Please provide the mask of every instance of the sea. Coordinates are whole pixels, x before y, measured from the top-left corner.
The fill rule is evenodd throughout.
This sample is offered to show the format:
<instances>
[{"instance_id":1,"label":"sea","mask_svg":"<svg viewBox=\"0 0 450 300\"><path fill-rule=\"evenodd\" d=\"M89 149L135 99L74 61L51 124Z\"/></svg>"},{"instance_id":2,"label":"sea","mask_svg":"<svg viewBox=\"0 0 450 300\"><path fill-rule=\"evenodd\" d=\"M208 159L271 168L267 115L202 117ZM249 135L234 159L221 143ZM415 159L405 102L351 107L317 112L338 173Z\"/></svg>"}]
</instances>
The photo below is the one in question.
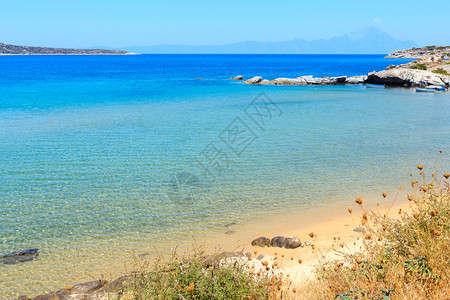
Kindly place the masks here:
<instances>
[{"instance_id":1,"label":"sea","mask_svg":"<svg viewBox=\"0 0 450 300\"><path fill-rule=\"evenodd\" d=\"M175 247L198 241L231 239L249 224L289 224L292 215L311 219L331 209L344 210L357 196L370 197L408 184L417 164L425 164L425 174L450 171L450 93L416 93L413 88L371 88L363 85L335 86L253 86L229 78L239 75L269 79L280 77L362 75L411 60L386 59L381 55L128 55L124 56L0 56L0 256L27 249L39 249L39 256L34 260L12 264L0 262L0 299L10 299L22 295L34 296L81 282L102 278L109 279L132 270L126 265L137 258L155 253L168 253Z\"/></svg>"}]
</instances>

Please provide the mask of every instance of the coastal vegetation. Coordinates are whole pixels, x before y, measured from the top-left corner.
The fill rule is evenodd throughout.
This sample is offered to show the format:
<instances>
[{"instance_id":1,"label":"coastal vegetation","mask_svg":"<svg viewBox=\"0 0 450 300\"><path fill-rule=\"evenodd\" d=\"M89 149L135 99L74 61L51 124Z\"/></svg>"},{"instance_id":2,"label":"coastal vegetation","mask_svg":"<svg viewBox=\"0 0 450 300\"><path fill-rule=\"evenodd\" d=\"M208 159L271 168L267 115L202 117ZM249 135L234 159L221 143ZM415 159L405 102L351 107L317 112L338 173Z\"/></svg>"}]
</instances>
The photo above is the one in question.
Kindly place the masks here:
<instances>
[{"instance_id":1,"label":"coastal vegetation","mask_svg":"<svg viewBox=\"0 0 450 300\"><path fill-rule=\"evenodd\" d=\"M411 67L411 69L426 70L427 70L427 66L425 64L417 63L415 65L414 63Z\"/></svg>"},{"instance_id":2,"label":"coastal vegetation","mask_svg":"<svg viewBox=\"0 0 450 300\"><path fill-rule=\"evenodd\" d=\"M343 242L334 251L341 254L341 259L327 260L324 255L317 268L314 279L300 283L300 289L292 288L289 280L268 271L277 268L276 262L271 265L263 264L264 272L246 265L253 260L249 255L242 264L235 260L227 263L220 255L205 256L201 250L195 250L193 255L178 256L174 253L168 260L158 259L153 266L138 263L132 280L122 287L119 299L341 299L345 300L362 299L444 299L450 294L450 187L448 181L450 174L443 174L443 180L439 179L436 171L427 180L423 165L418 165L419 179L412 179L411 184L413 192L406 196L410 205L410 210L406 211L392 209L397 197L381 212L375 212L366 208L364 200L358 197L355 201L361 212L361 216L357 216L356 208L350 207L348 210L352 217L360 220L361 235L358 239L361 243L361 250L350 254L340 250L348 247ZM383 192L382 197L386 198L387 194Z\"/></svg>"},{"instance_id":3,"label":"coastal vegetation","mask_svg":"<svg viewBox=\"0 0 450 300\"><path fill-rule=\"evenodd\" d=\"M450 73L449 73L445 70L442 68L437 68L437 69L432 71L433 73L445 75L450 75Z\"/></svg>"},{"instance_id":4,"label":"coastal vegetation","mask_svg":"<svg viewBox=\"0 0 450 300\"><path fill-rule=\"evenodd\" d=\"M382 213L375 213L365 208L364 202L360 197L356 201L362 212L361 223L366 229L362 234L361 238L363 246L361 251L350 255L343 255L343 260L324 262L318 271L318 280L306 288L311 291L310 299L320 299L325 295L325 299L447 299L450 292L450 188L447 180L450 174L443 174L445 180L438 179L436 172L431 175L431 180L427 181L423 171L424 165L418 165L420 180L411 180L411 185L415 192L406 197L410 202L410 211L391 211L391 206ZM353 209L348 209L351 214Z\"/></svg>"},{"instance_id":5,"label":"coastal vegetation","mask_svg":"<svg viewBox=\"0 0 450 300\"><path fill-rule=\"evenodd\" d=\"M267 277L267 273L250 271L246 263L252 258L242 257L245 261L241 262L233 260L227 262L227 258L220 254L205 256L201 248L195 246L190 256L186 254L179 256L174 252L170 258L166 259L161 254L153 265L143 264L136 261L136 269L133 273L132 279L122 285L121 295L120 299L276 299L276 295L282 283L277 277Z\"/></svg>"}]
</instances>

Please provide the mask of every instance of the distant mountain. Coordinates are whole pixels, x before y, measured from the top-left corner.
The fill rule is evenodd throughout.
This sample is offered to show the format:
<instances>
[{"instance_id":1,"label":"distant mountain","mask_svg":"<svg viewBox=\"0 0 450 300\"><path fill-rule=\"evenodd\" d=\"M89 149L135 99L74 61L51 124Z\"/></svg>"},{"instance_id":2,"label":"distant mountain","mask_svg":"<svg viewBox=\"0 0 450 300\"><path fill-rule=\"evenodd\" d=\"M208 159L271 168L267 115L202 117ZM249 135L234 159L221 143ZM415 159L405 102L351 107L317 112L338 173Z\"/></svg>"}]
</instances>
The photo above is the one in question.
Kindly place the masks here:
<instances>
[{"instance_id":1,"label":"distant mountain","mask_svg":"<svg viewBox=\"0 0 450 300\"><path fill-rule=\"evenodd\" d=\"M119 50L90 49L81 49L59 48L38 47L28 46L20 46L8 44L0 43L0 55L121 55L134 54L125 51Z\"/></svg>"},{"instance_id":2,"label":"distant mountain","mask_svg":"<svg viewBox=\"0 0 450 300\"><path fill-rule=\"evenodd\" d=\"M197 54L385 54L400 49L415 47L417 45L412 41L400 41L395 39L388 34L373 27L367 27L356 32L346 34L328 39L321 39L310 41L299 39L283 42L264 42L250 41L214 46L203 45L201 46L177 45L134 46L123 47L123 49L132 52L146 54L154 53Z\"/></svg>"}]
</instances>

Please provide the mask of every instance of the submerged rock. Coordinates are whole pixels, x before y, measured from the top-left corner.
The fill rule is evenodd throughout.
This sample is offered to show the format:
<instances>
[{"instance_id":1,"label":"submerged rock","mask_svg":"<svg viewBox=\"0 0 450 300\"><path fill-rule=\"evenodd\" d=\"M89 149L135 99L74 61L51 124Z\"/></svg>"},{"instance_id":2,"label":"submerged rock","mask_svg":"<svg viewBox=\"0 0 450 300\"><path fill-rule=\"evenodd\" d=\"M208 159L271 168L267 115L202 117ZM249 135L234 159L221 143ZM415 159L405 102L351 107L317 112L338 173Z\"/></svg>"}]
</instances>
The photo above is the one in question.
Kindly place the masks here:
<instances>
[{"instance_id":1,"label":"submerged rock","mask_svg":"<svg viewBox=\"0 0 450 300\"><path fill-rule=\"evenodd\" d=\"M63 300L70 299L109 299L109 296L102 293L99 293L101 288L105 286L106 281L102 280L95 280L97 281L92 281L75 285L73 287L62 289L52 293L35 297L31 300L46 300L65 299Z\"/></svg>"},{"instance_id":2,"label":"submerged rock","mask_svg":"<svg viewBox=\"0 0 450 300\"><path fill-rule=\"evenodd\" d=\"M38 251L40 250L38 249L26 249L28 250L19 251L15 251L9 254L0 257L0 262L6 264L14 264L22 262L30 261L37 258L39 255Z\"/></svg>"},{"instance_id":3,"label":"submerged rock","mask_svg":"<svg viewBox=\"0 0 450 300\"><path fill-rule=\"evenodd\" d=\"M238 224L235 222L231 222L229 223L228 223L223 226L228 227Z\"/></svg>"}]
</instances>

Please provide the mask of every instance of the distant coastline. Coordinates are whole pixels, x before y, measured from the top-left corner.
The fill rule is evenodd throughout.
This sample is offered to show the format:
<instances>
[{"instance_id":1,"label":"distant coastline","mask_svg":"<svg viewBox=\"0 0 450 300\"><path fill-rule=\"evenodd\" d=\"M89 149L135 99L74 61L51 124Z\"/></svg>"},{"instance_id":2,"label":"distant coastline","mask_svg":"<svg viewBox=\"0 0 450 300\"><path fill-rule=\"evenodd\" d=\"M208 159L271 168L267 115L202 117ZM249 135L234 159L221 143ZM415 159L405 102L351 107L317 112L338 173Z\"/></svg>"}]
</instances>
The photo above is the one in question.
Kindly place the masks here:
<instances>
[{"instance_id":1,"label":"distant coastline","mask_svg":"<svg viewBox=\"0 0 450 300\"><path fill-rule=\"evenodd\" d=\"M90 49L83 49L61 48L40 47L28 46L22 46L0 43L0 55L136 55L138 54L121 50Z\"/></svg>"},{"instance_id":2,"label":"distant coastline","mask_svg":"<svg viewBox=\"0 0 450 300\"><path fill-rule=\"evenodd\" d=\"M389 53L385 58L415 59L419 59L427 57L434 56L442 57L445 59L450 59L450 46L426 46L421 48L412 48L403 50L399 50Z\"/></svg>"}]
</instances>

